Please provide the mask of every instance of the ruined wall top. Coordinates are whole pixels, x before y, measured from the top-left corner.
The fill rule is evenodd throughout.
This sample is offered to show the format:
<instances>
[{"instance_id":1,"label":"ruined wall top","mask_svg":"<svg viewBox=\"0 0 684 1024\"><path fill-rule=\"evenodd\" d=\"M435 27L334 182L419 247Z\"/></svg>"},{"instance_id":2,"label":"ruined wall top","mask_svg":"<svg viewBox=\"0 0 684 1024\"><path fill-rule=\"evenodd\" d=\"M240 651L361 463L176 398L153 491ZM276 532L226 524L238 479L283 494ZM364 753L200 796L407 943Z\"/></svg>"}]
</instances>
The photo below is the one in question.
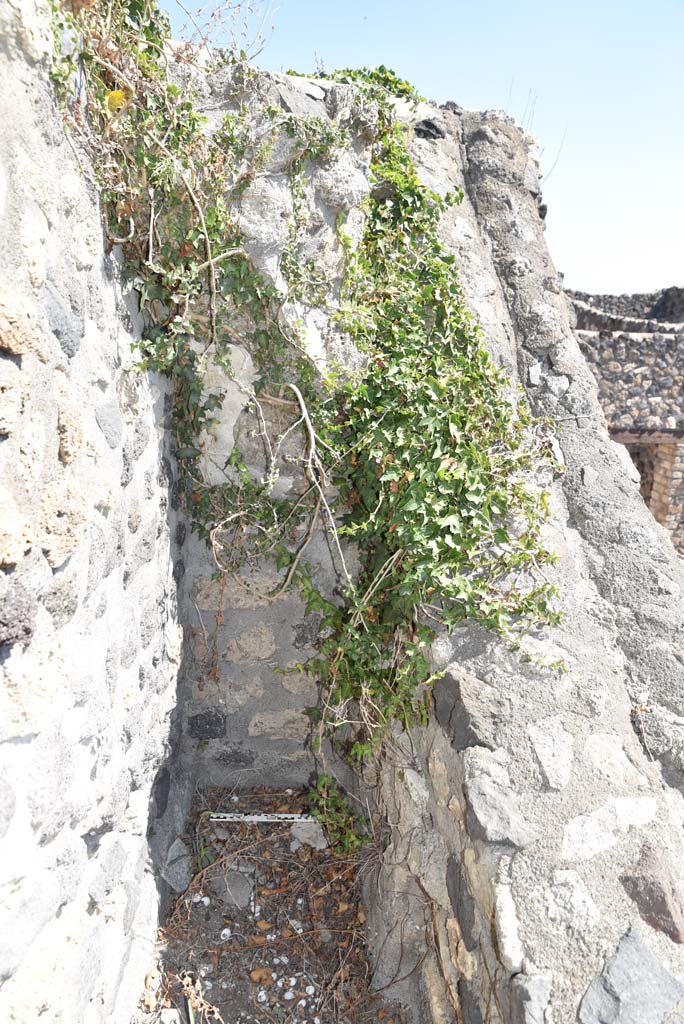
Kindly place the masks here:
<instances>
[{"instance_id":1,"label":"ruined wall top","mask_svg":"<svg viewBox=\"0 0 684 1024\"><path fill-rule=\"evenodd\" d=\"M676 432L684 429L684 409L681 403L684 384L684 289L670 288L656 293L628 296L594 296L577 292L568 293L577 318L580 345L598 383L600 401L611 429L632 432Z\"/></svg>"}]
</instances>

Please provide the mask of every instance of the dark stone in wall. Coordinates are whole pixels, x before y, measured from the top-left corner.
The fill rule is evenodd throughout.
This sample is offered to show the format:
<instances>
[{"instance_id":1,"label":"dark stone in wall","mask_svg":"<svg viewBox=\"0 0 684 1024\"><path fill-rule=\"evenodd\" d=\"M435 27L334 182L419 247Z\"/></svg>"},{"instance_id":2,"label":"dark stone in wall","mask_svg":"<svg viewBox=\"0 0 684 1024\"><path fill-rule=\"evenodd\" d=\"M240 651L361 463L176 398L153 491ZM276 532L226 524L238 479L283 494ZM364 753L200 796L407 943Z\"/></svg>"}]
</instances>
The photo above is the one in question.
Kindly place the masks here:
<instances>
[{"instance_id":1,"label":"dark stone in wall","mask_svg":"<svg viewBox=\"0 0 684 1024\"><path fill-rule=\"evenodd\" d=\"M447 889L454 913L459 922L465 946L469 952L477 948L479 936L475 913L475 902L468 889L462 864L455 855L451 855L447 864L447 872L446 877Z\"/></svg>"},{"instance_id":2,"label":"dark stone in wall","mask_svg":"<svg viewBox=\"0 0 684 1024\"><path fill-rule=\"evenodd\" d=\"M43 296L44 302L44 307L50 328L57 338L62 349L66 356L71 358L79 351L84 332L84 326L81 320L76 317L68 304L52 284L48 282L45 287Z\"/></svg>"},{"instance_id":3,"label":"dark stone in wall","mask_svg":"<svg viewBox=\"0 0 684 1024\"><path fill-rule=\"evenodd\" d=\"M460 751L472 746L483 746L493 750L497 747L496 730L498 721L505 718L506 710L504 701L494 688L466 672L453 673L448 671L434 687L436 718L449 737L455 750Z\"/></svg>"},{"instance_id":4,"label":"dark stone in wall","mask_svg":"<svg viewBox=\"0 0 684 1024\"><path fill-rule=\"evenodd\" d=\"M164 815L167 809L171 785L171 775L168 767L164 766L159 772L156 777L153 785L151 802L154 816L158 819Z\"/></svg>"},{"instance_id":5,"label":"dark stone in wall","mask_svg":"<svg viewBox=\"0 0 684 1024\"><path fill-rule=\"evenodd\" d=\"M213 708L190 717L188 723L188 732L191 737L202 740L221 738L226 735L226 716L217 708Z\"/></svg>"},{"instance_id":6,"label":"dark stone in wall","mask_svg":"<svg viewBox=\"0 0 684 1024\"><path fill-rule=\"evenodd\" d=\"M57 576L50 590L43 598L43 604L51 615L57 628L62 626L73 617L78 607L78 581L75 577L63 576Z\"/></svg>"},{"instance_id":7,"label":"dark stone in wall","mask_svg":"<svg viewBox=\"0 0 684 1024\"><path fill-rule=\"evenodd\" d=\"M417 122L414 129L416 136L423 139L432 140L442 139L446 137L444 129L434 121L430 119L426 119Z\"/></svg>"},{"instance_id":8,"label":"dark stone in wall","mask_svg":"<svg viewBox=\"0 0 684 1024\"><path fill-rule=\"evenodd\" d=\"M0 645L9 645L28 641L34 633L37 604L35 596L18 580L14 580L11 576L0 576Z\"/></svg>"},{"instance_id":9,"label":"dark stone in wall","mask_svg":"<svg viewBox=\"0 0 684 1024\"><path fill-rule=\"evenodd\" d=\"M484 1019L480 1007L480 1000L478 992L474 991L472 982L460 980L457 987L463 1024L484 1024Z\"/></svg>"},{"instance_id":10,"label":"dark stone in wall","mask_svg":"<svg viewBox=\"0 0 684 1024\"><path fill-rule=\"evenodd\" d=\"M294 627L294 635L293 644L295 648L299 649L314 645L318 639L322 618L320 615L315 614L306 617L303 621Z\"/></svg>"},{"instance_id":11,"label":"dark stone in wall","mask_svg":"<svg viewBox=\"0 0 684 1024\"><path fill-rule=\"evenodd\" d=\"M655 929L664 932L673 942L684 943L684 897L664 855L654 847L648 844L644 848L638 864L634 869L620 878L621 882L628 894L635 901L642 919Z\"/></svg>"},{"instance_id":12,"label":"dark stone in wall","mask_svg":"<svg viewBox=\"0 0 684 1024\"><path fill-rule=\"evenodd\" d=\"M255 760L255 754L239 746L234 746L220 753L217 758L220 763L231 766L242 767L247 767L253 764Z\"/></svg>"},{"instance_id":13,"label":"dark stone in wall","mask_svg":"<svg viewBox=\"0 0 684 1024\"><path fill-rule=\"evenodd\" d=\"M684 288L680 287L671 287L663 290L659 297L649 312L650 317L657 320L672 323L684 323Z\"/></svg>"}]
</instances>

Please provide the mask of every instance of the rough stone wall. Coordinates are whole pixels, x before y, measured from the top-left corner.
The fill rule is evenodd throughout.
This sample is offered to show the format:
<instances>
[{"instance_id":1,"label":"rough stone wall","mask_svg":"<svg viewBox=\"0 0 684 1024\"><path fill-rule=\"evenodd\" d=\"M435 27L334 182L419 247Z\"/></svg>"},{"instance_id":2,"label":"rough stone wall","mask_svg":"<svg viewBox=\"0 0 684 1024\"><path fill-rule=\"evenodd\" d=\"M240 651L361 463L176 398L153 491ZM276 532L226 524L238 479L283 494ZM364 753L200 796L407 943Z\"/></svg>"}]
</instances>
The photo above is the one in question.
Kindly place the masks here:
<instances>
[{"instance_id":1,"label":"rough stone wall","mask_svg":"<svg viewBox=\"0 0 684 1024\"><path fill-rule=\"evenodd\" d=\"M543 241L532 144L510 121L496 115L452 111L430 114L444 129L443 141L414 142L424 178L433 186L463 185L467 199L444 226L444 237L458 254L467 299L486 328L493 351L507 363L512 351L534 408L554 418L566 473L553 489L553 519L548 541L561 557L553 573L564 594L565 623L538 643L538 653L567 660L567 674L527 666L478 629L467 627L435 644L435 661L448 671L436 690L436 718L427 730L417 730L395 765L386 766L382 786L393 828L379 884L383 893L374 922L387 983L419 963L426 1019L521 1022L679 1021L684 1019L682 860L682 714L684 707L681 658L683 573L669 543L640 500L637 474L623 447L610 442L591 375L572 332L568 308ZM424 923L431 957L413 929ZM399 892L408 894L394 914Z\"/></svg>"},{"instance_id":2,"label":"rough stone wall","mask_svg":"<svg viewBox=\"0 0 684 1024\"><path fill-rule=\"evenodd\" d=\"M473 625L434 641L433 662L444 670L428 726L393 738L377 777L365 780L387 820L370 863L368 903L377 979L413 1003L415 1020L528 1024L677 1024L684 1019L684 904L682 896L684 801L683 566L638 494L638 476L624 449L609 439L592 376L573 334L568 306L543 241L536 162L531 141L505 116L464 112L451 103L444 109L421 105L413 148L420 175L437 192L463 187L466 199L443 218L443 241L458 257L464 291L495 355L526 388L535 410L556 420L556 447L567 471L552 487L548 543L561 557L552 574L561 588L566 619L554 632L527 638L530 654L567 663L566 673L527 661ZM304 748L303 711L314 691L305 675L280 673L314 649L318 625L293 594L273 600L274 568L262 561L239 581L213 579L212 552L169 513L166 490L172 469L161 455L162 386L129 373L131 333L121 324L119 292L102 254L99 220L53 110L44 75L44 22L18 21L14 5L4 5L3 229L8 289L3 337L4 395L3 485L8 493L2 582L16 608L2 619L16 634L2 663L6 683L3 856L6 965L0 1004L9 1020L125 1021L150 953L157 898L146 864L145 832L155 776L159 857L182 822L183 801L196 783L302 782L314 762ZM334 228L342 210L353 242L363 229L362 201L370 187L368 141L359 130L350 149L306 169L307 253L328 280L339 281L345 259ZM243 225L254 264L284 292L281 265L294 206L287 171L293 143L284 131L242 202ZM287 111L352 124L356 100L351 86L258 74L246 95L256 122L266 101ZM170 528L182 546L180 616L188 628L175 763L160 772L177 667ZM317 358L355 359L326 310L301 305L290 295L282 316L303 324L303 342ZM230 399L207 449L208 471L220 479L236 429L255 430L234 382L220 378ZM309 547L319 586L334 596L338 568L321 532ZM230 105L230 83L219 75L196 82L216 125ZM283 494L295 488L297 443L280 465ZM246 351L236 342L234 373L245 383L253 373Z\"/></svg>"},{"instance_id":3,"label":"rough stone wall","mask_svg":"<svg viewBox=\"0 0 684 1024\"><path fill-rule=\"evenodd\" d=\"M443 239L457 257L465 293L495 355L526 386L533 408L557 421L557 450L567 469L553 487L548 542L561 558L552 573L563 593L565 621L553 634L528 637L528 647L541 659L566 661L567 673L526 662L478 628L466 627L434 643L434 665L446 669L429 726L394 738L378 777L366 779L388 821L368 888L371 936L376 952L376 980L412 1002L417 1020L597 1023L610 1019L672 1024L684 1018L684 902L682 896L682 792L684 696L680 654L684 576L669 540L640 500L637 473L624 448L609 440L594 381L572 331L570 310L543 241L537 169L532 142L504 117L422 105L414 116L401 102L398 111L432 128L415 133L414 152L422 179L439 193L462 186L466 200L444 216ZM279 707L282 678L273 674L273 662L293 655L290 626L305 626L293 598L279 608L245 598L241 588L209 582L210 561L186 554L197 616L191 620L201 651L216 622L224 657L212 686L188 692L184 749L199 782L232 778L244 785L278 763L287 772L287 730L275 728L269 755L249 726L259 705ZM364 218L359 205L368 188L368 147L360 133L351 148L330 162L307 167L308 253L330 280L340 276L342 256L333 229L338 210L346 211L357 236ZM288 141L282 137L243 200L242 214L251 256L270 281L286 291L280 268L293 208L287 173ZM266 100L298 114L345 121L354 105L354 91L328 82L263 75L252 84L253 117ZM283 311L304 323L304 343L323 360L341 349L329 311L301 306L290 298ZM204 82L203 105L220 117L230 106L230 84L219 76ZM239 403L228 410L219 431L229 441L242 416ZM253 772L238 769L247 750ZM245 368L246 353L238 352L235 365ZM268 583L269 566L254 569Z\"/></svg>"},{"instance_id":4,"label":"rough stone wall","mask_svg":"<svg viewBox=\"0 0 684 1024\"><path fill-rule=\"evenodd\" d=\"M165 753L180 650L170 544L169 470L162 430L166 385L131 370L137 326L132 304L123 302L117 258L105 254L97 198L66 139L47 78L47 57L52 45L48 10L12 0L0 7L0 417L0 1005L4 1021L128 1022L156 937L158 895L146 848L151 786Z\"/></svg>"},{"instance_id":5,"label":"rough stone wall","mask_svg":"<svg viewBox=\"0 0 684 1024\"><path fill-rule=\"evenodd\" d=\"M285 575L267 560L244 568L237 576L216 579L217 567L209 546L188 533L182 555L186 569L183 581L184 621L188 623L188 643L182 676L182 725L178 785L185 786L189 773L201 785L306 784L316 765L308 744L310 722L304 711L318 702L316 681L295 667L314 656L321 616L307 614L295 587L273 598ZM315 359L359 360L333 325L329 312L303 305L290 295L280 265L291 235L295 204L288 169L298 145L283 127L252 186L245 192L236 211L245 235L245 247L254 267L283 293L282 323L285 330L299 322L303 344ZM348 215L346 230L358 240L365 221L358 205L368 193L369 143L360 136L331 162L307 165L300 216L308 221L303 256L337 289L344 271L344 253L337 237L336 216L342 211ZM281 75L257 75L246 92L234 80L231 68L206 76L190 72L200 105L209 112L209 133L221 127L225 114L249 107L253 133L269 132L271 122L264 109L268 104L287 113L350 124L355 92L348 86L321 87L314 82ZM235 342L230 356L237 380L230 382L220 368L210 364L205 379L207 387L218 386L226 395L218 422L205 439L205 478L220 485L231 478L226 464L238 434L251 474L260 480L266 472L261 426L247 407L246 389L258 375L247 347ZM334 598L340 571L323 528L317 528L305 554L321 593ZM300 460L304 436L298 429L282 449L273 496L289 498L301 493L304 479ZM263 404L266 429L275 437L297 418L296 408ZM353 552L346 557L353 567Z\"/></svg>"}]
</instances>

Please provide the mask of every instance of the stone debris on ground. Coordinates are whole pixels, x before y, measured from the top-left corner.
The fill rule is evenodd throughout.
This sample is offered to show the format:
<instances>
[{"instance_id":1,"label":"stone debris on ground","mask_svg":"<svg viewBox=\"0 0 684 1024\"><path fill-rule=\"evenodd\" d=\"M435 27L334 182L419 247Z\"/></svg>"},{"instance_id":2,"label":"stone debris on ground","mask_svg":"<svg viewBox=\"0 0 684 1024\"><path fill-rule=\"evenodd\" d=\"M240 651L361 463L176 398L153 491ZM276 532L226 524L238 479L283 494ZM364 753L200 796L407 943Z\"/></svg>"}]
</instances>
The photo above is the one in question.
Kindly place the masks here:
<instances>
[{"instance_id":1,"label":"stone debris on ground","mask_svg":"<svg viewBox=\"0 0 684 1024\"><path fill-rule=\"evenodd\" d=\"M276 1021L303 1024L406 1024L399 1008L386 1005L373 989L364 928L366 918L360 897L362 861L358 855L341 854L329 845L324 828L316 821L244 823L209 820L213 812L307 814L306 794L291 790L262 790L236 793L223 789L209 789L196 796L186 836L176 839L165 876L171 886L183 886L191 852L194 871L173 904L160 934L161 963L148 974L137 1024L161 1020L190 1024L189 1004L196 1019L227 1024L257 1024Z\"/></svg>"}]
</instances>

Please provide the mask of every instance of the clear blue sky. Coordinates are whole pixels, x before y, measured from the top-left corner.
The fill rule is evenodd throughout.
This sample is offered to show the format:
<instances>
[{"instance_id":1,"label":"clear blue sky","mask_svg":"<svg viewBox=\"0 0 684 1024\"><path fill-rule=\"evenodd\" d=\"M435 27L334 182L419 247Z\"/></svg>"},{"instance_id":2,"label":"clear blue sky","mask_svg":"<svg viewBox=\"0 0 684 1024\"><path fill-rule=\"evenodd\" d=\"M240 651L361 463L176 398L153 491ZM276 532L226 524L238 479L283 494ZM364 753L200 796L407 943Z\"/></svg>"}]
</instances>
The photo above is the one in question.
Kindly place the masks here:
<instances>
[{"instance_id":1,"label":"clear blue sky","mask_svg":"<svg viewBox=\"0 0 684 1024\"><path fill-rule=\"evenodd\" d=\"M647 291L684 281L684 0L606 0L547 3L536 0L435 0L419 3L402 0L274 0L268 9L265 47L255 62L269 70L309 70L384 63L412 82L422 94L441 103L450 98L468 109L504 108L538 138L546 183L541 183L548 206L547 238L555 264L570 287L597 292ZM172 12L177 0L162 0L164 8ZM198 0L184 0L186 8L196 9Z\"/></svg>"}]
</instances>

